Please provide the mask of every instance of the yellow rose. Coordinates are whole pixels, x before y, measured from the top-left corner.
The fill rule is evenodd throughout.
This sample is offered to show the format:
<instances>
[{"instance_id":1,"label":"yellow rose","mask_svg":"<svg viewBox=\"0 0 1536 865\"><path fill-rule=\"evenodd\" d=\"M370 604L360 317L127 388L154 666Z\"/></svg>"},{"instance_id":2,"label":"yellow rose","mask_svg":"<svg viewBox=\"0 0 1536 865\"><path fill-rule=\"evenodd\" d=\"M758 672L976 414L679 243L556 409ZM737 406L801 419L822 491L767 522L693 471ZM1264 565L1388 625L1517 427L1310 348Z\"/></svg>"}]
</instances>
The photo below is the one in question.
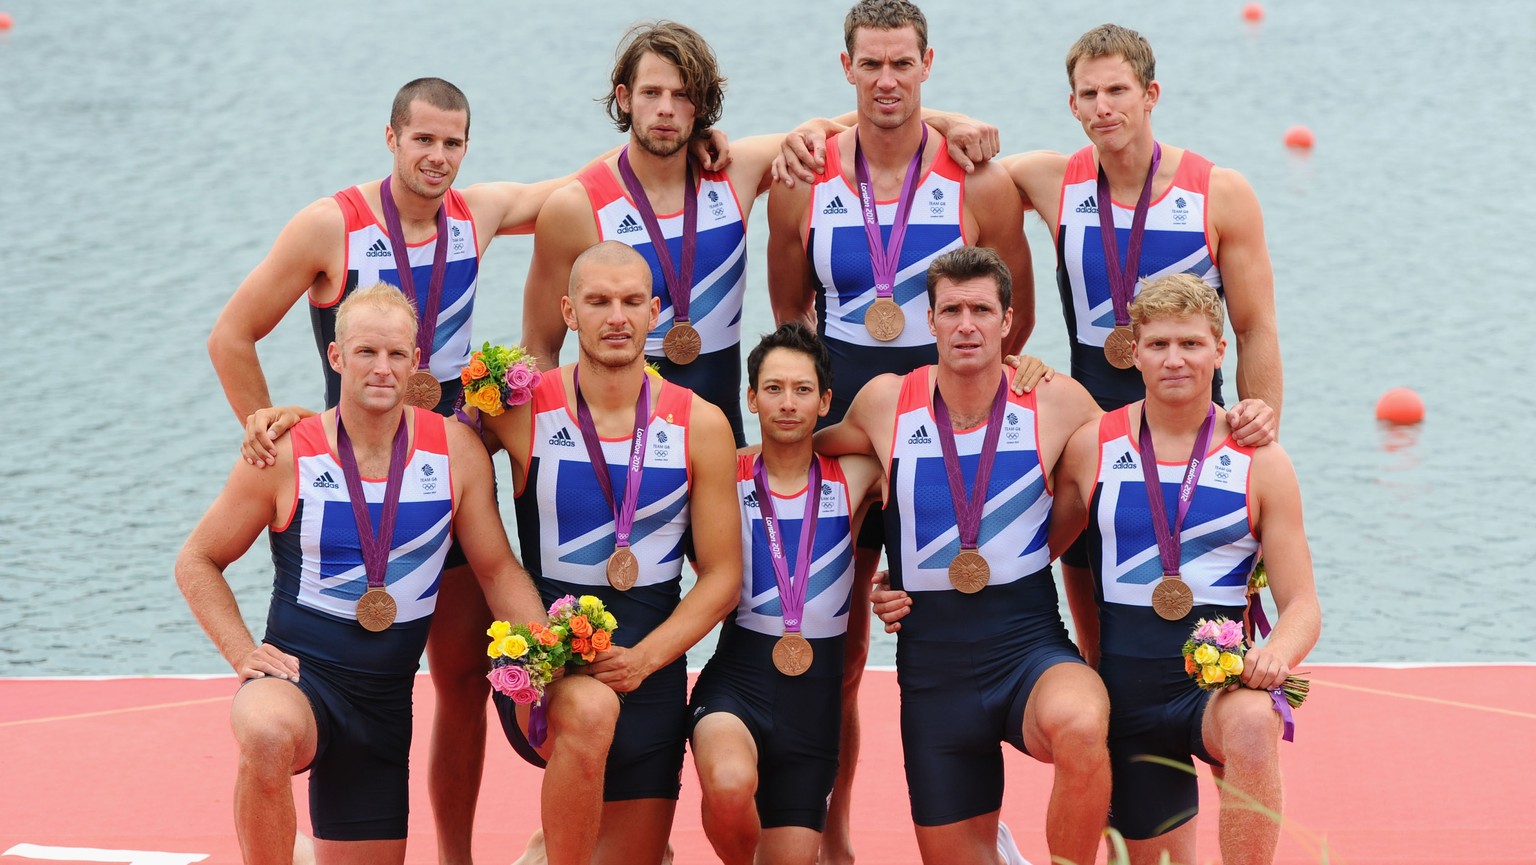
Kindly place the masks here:
<instances>
[{"instance_id":1,"label":"yellow rose","mask_svg":"<svg viewBox=\"0 0 1536 865\"><path fill-rule=\"evenodd\" d=\"M1220 656L1219 663L1222 670L1229 675L1234 676L1240 675L1243 671L1244 667L1243 658L1239 655L1229 652L1222 652Z\"/></svg>"},{"instance_id":2,"label":"yellow rose","mask_svg":"<svg viewBox=\"0 0 1536 865\"><path fill-rule=\"evenodd\" d=\"M499 388L494 385L487 385L471 393L473 394L466 400L473 405L493 417L502 413L503 409Z\"/></svg>"},{"instance_id":3,"label":"yellow rose","mask_svg":"<svg viewBox=\"0 0 1536 865\"><path fill-rule=\"evenodd\" d=\"M578 605L584 607L595 607L600 605L601 603L600 599L595 596L589 595L583 595L578 598Z\"/></svg>"},{"instance_id":4,"label":"yellow rose","mask_svg":"<svg viewBox=\"0 0 1536 865\"><path fill-rule=\"evenodd\" d=\"M505 621L494 621L492 625L487 631L487 635L498 641L503 639L510 634L510 623Z\"/></svg>"},{"instance_id":5,"label":"yellow rose","mask_svg":"<svg viewBox=\"0 0 1536 865\"><path fill-rule=\"evenodd\" d=\"M494 640L487 646L487 656L493 659L502 657L503 653L500 640Z\"/></svg>"},{"instance_id":6,"label":"yellow rose","mask_svg":"<svg viewBox=\"0 0 1536 865\"><path fill-rule=\"evenodd\" d=\"M1219 662L1220 651L1215 646L1208 644L1203 644L1195 649L1194 654L1195 661L1202 666L1213 665Z\"/></svg>"},{"instance_id":7,"label":"yellow rose","mask_svg":"<svg viewBox=\"0 0 1536 865\"><path fill-rule=\"evenodd\" d=\"M1220 684L1226 682L1227 678L1227 674L1222 670L1220 666L1213 665L1203 667L1201 673L1203 681L1207 684Z\"/></svg>"},{"instance_id":8,"label":"yellow rose","mask_svg":"<svg viewBox=\"0 0 1536 865\"><path fill-rule=\"evenodd\" d=\"M504 639L501 644L501 649L506 656L512 658L519 658L527 653L529 647L526 640L523 636L516 634L512 634Z\"/></svg>"},{"instance_id":9,"label":"yellow rose","mask_svg":"<svg viewBox=\"0 0 1536 865\"><path fill-rule=\"evenodd\" d=\"M612 614L605 611L603 614L604 628L609 631L613 631L618 626L615 618Z\"/></svg>"}]
</instances>

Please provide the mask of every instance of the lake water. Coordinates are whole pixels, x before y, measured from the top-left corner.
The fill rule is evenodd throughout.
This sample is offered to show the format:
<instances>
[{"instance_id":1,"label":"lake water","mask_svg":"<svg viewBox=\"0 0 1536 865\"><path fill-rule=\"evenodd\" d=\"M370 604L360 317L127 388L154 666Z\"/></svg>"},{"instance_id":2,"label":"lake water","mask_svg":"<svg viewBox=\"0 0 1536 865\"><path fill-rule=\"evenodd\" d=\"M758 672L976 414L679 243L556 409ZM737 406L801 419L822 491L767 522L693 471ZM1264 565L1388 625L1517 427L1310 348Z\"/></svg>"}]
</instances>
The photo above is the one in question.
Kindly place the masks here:
<instances>
[{"instance_id":1,"label":"lake water","mask_svg":"<svg viewBox=\"0 0 1536 865\"><path fill-rule=\"evenodd\" d=\"M464 88L474 108L471 145L459 183L562 175L620 140L598 106L620 32L639 15L680 19L710 38L730 79L723 127L735 137L787 129L806 117L848 111L854 98L837 65L844 3L792 0L767 8L701 2L413 5L388 3L88 4L12 0L15 30L0 34L0 337L8 359L0 389L0 675L226 672L172 581L173 557L235 460L238 430L208 363L203 340L224 302L292 214L310 201L389 170L383 134L394 89L417 75L442 75ZM1002 129L1005 151L1080 148L1085 138L1067 110L1062 55L1078 33L1109 19L1142 30L1157 48L1163 95L1154 117L1160 137L1242 170L1260 195L1274 264L1286 379L1283 440L1301 477L1326 627L1313 658L1320 661L1536 660L1526 568L1536 550L1531 431L1529 247L1536 218L1515 200L1536 129L1523 87L1536 34L1536 8L1525 2L1275 3L1260 27L1240 20L1240 3L925 3L937 58L924 103L989 119ZM530 239L498 238L483 268L475 339L516 340ZM260 349L276 400L318 404L322 391L305 311L297 308ZM1031 220L1040 322L1029 349L1065 369L1066 345L1045 229ZM228 571L246 615L259 629L271 580L265 541ZM1425 424L1405 432L1379 429L1372 408L1384 389L1412 384L1429 406ZM754 213L745 334L771 329L764 278L765 206ZM1309 156L1285 151L1280 138L1290 124L1310 125L1319 143ZM880 639L871 661L890 664L893 644Z\"/></svg>"}]
</instances>

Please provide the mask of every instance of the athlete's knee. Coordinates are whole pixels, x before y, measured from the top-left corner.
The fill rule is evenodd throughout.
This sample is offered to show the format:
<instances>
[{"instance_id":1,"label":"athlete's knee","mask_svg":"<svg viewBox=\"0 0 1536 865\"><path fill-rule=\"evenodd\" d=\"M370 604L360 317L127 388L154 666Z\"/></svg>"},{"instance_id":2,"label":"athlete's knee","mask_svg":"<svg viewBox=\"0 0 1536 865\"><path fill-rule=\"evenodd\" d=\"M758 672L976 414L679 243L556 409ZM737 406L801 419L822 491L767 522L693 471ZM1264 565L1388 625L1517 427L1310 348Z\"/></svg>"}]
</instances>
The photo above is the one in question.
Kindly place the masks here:
<instances>
[{"instance_id":1,"label":"athlete's knee","mask_svg":"<svg viewBox=\"0 0 1536 865\"><path fill-rule=\"evenodd\" d=\"M305 747L306 728L298 720L280 715L264 718L247 717L237 720L233 727L239 754L240 773L253 777L285 780L296 770L300 750Z\"/></svg>"},{"instance_id":2,"label":"athlete's knee","mask_svg":"<svg viewBox=\"0 0 1536 865\"><path fill-rule=\"evenodd\" d=\"M592 751L597 749L604 756L612 741L619 712L619 702L616 694L604 684L585 676L571 676L552 685L550 689L558 689L558 696L549 701L549 726L559 748L568 745Z\"/></svg>"},{"instance_id":3,"label":"athlete's knee","mask_svg":"<svg viewBox=\"0 0 1536 865\"><path fill-rule=\"evenodd\" d=\"M1280 721L1268 694L1254 691L1234 691L1223 695L1226 704L1221 707L1219 734L1223 761L1229 765L1271 762L1277 758Z\"/></svg>"},{"instance_id":4,"label":"athlete's knee","mask_svg":"<svg viewBox=\"0 0 1536 865\"><path fill-rule=\"evenodd\" d=\"M738 811L753 806L758 780L756 767L747 761L725 760L716 760L707 765L699 764L700 781L704 797L712 808L731 811Z\"/></svg>"},{"instance_id":5,"label":"athlete's knee","mask_svg":"<svg viewBox=\"0 0 1536 865\"><path fill-rule=\"evenodd\" d=\"M1107 762L1108 699L1098 678L1085 668L1082 672L1069 668L1074 674L1071 681L1047 695L1038 719L1040 731L1056 761L1070 764Z\"/></svg>"}]
</instances>

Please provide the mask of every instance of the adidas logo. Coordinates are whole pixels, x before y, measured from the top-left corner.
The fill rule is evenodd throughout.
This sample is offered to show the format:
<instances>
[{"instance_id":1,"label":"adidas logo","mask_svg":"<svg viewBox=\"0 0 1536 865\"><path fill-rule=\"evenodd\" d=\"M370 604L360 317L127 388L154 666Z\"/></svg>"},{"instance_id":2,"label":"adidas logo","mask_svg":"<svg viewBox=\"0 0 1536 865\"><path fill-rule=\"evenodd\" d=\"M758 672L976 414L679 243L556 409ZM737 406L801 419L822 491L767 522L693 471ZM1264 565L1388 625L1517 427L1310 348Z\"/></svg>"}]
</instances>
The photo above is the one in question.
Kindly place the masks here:
<instances>
[{"instance_id":1,"label":"adidas logo","mask_svg":"<svg viewBox=\"0 0 1536 865\"><path fill-rule=\"evenodd\" d=\"M931 444L932 440L926 428L926 425L921 425L906 442L909 444Z\"/></svg>"},{"instance_id":2,"label":"adidas logo","mask_svg":"<svg viewBox=\"0 0 1536 865\"><path fill-rule=\"evenodd\" d=\"M315 480L312 485L314 488L327 489L339 489L340 486L327 471L317 478Z\"/></svg>"},{"instance_id":3,"label":"adidas logo","mask_svg":"<svg viewBox=\"0 0 1536 865\"><path fill-rule=\"evenodd\" d=\"M391 249L381 237L375 241L367 250L365 254L366 257L390 257L392 253Z\"/></svg>"},{"instance_id":4,"label":"adidas logo","mask_svg":"<svg viewBox=\"0 0 1536 865\"><path fill-rule=\"evenodd\" d=\"M1226 467L1231 465L1231 459L1229 455L1224 454L1219 457L1219 462L1221 466Z\"/></svg>"},{"instance_id":5,"label":"adidas logo","mask_svg":"<svg viewBox=\"0 0 1536 865\"><path fill-rule=\"evenodd\" d=\"M424 464L422 466L422 475L425 477L431 477L434 473L434 471L430 465Z\"/></svg>"},{"instance_id":6,"label":"adidas logo","mask_svg":"<svg viewBox=\"0 0 1536 865\"><path fill-rule=\"evenodd\" d=\"M1019 423L1019 419L1016 413L1010 412L1007 416L1007 423L1010 425L1016 425Z\"/></svg>"},{"instance_id":7,"label":"adidas logo","mask_svg":"<svg viewBox=\"0 0 1536 865\"><path fill-rule=\"evenodd\" d=\"M934 188L932 191L932 198L936 201L942 201L944 197L942 190L938 188Z\"/></svg>"},{"instance_id":8,"label":"adidas logo","mask_svg":"<svg viewBox=\"0 0 1536 865\"><path fill-rule=\"evenodd\" d=\"M1136 463L1129 451L1125 451L1122 455L1113 465L1113 469L1132 469L1136 468Z\"/></svg>"},{"instance_id":9,"label":"adidas logo","mask_svg":"<svg viewBox=\"0 0 1536 865\"><path fill-rule=\"evenodd\" d=\"M848 213L848 209L841 200L839 195L834 197L823 210L823 215L835 215Z\"/></svg>"},{"instance_id":10,"label":"adidas logo","mask_svg":"<svg viewBox=\"0 0 1536 865\"><path fill-rule=\"evenodd\" d=\"M657 432L655 439L658 444L667 444L667 436L665 430Z\"/></svg>"},{"instance_id":11,"label":"adidas logo","mask_svg":"<svg viewBox=\"0 0 1536 865\"><path fill-rule=\"evenodd\" d=\"M719 195L717 191L711 190L708 194L708 200L712 203L718 203L719 199Z\"/></svg>"},{"instance_id":12,"label":"adidas logo","mask_svg":"<svg viewBox=\"0 0 1536 865\"><path fill-rule=\"evenodd\" d=\"M575 448L574 440L567 427L562 427L556 434L549 439L549 445Z\"/></svg>"},{"instance_id":13,"label":"adidas logo","mask_svg":"<svg viewBox=\"0 0 1536 865\"><path fill-rule=\"evenodd\" d=\"M759 509L759 502L754 490L750 491L742 500L744 507L751 509Z\"/></svg>"},{"instance_id":14,"label":"adidas logo","mask_svg":"<svg viewBox=\"0 0 1536 865\"><path fill-rule=\"evenodd\" d=\"M617 234L631 233L643 230L643 226L636 221L632 215L627 214L621 222L616 231Z\"/></svg>"},{"instance_id":15,"label":"adidas logo","mask_svg":"<svg viewBox=\"0 0 1536 865\"><path fill-rule=\"evenodd\" d=\"M1075 208L1077 213L1098 213L1098 208L1095 196L1091 195Z\"/></svg>"}]
</instances>

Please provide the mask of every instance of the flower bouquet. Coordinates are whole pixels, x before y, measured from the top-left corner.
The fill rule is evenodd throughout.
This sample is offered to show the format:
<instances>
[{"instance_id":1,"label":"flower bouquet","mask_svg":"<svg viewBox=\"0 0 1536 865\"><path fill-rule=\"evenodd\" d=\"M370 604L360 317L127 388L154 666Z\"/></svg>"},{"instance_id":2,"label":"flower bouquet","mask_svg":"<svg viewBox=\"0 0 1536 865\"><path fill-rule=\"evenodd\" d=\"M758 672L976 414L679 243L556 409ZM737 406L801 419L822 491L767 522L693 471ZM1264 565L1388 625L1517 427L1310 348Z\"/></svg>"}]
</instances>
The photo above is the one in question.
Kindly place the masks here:
<instances>
[{"instance_id":1,"label":"flower bouquet","mask_svg":"<svg viewBox=\"0 0 1536 865\"><path fill-rule=\"evenodd\" d=\"M1211 691L1222 690L1239 684L1244 667L1244 657L1248 649L1241 623L1224 618L1212 620L1200 619L1190 637L1183 646L1186 671L1200 688ZM1291 707L1299 707L1304 701L1309 691L1309 683L1306 679L1293 675L1287 677L1281 688L1276 689Z\"/></svg>"},{"instance_id":2,"label":"flower bouquet","mask_svg":"<svg viewBox=\"0 0 1536 865\"><path fill-rule=\"evenodd\" d=\"M533 391L539 384L543 376L536 364L536 359L520 347L495 346L486 341L482 349L473 353L469 362L461 372L464 403L494 417L500 415L506 407L522 405L531 399Z\"/></svg>"},{"instance_id":3,"label":"flower bouquet","mask_svg":"<svg viewBox=\"0 0 1536 865\"><path fill-rule=\"evenodd\" d=\"M611 634L618 627L615 618L595 596L584 595L579 599L568 595L554 602L548 612L548 623L513 624L505 621L494 621L486 633L491 639L486 650L493 664L488 676L494 690L523 705L532 704L528 739L535 747L542 746L547 735L547 724L542 700L545 690L559 670L568 664L585 665L594 660L597 653L611 648Z\"/></svg>"}]
</instances>

